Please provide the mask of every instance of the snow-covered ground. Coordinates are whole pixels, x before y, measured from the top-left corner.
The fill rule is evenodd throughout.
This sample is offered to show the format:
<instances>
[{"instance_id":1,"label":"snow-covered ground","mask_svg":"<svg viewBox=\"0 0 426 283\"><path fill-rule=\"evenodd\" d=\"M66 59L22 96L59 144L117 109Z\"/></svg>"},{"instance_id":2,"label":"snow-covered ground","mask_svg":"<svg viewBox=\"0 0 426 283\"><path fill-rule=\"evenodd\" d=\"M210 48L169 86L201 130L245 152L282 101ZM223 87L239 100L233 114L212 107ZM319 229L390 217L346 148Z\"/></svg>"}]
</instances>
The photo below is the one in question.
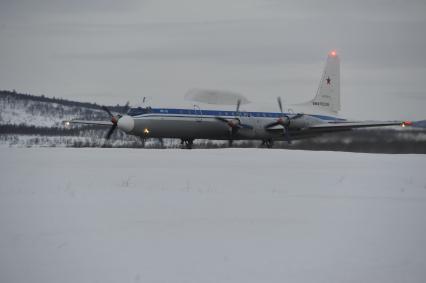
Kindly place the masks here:
<instances>
[{"instance_id":1,"label":"snow-covered ground","mask_svg":"<svg viewBox=\"0 0 426 283\"><path fill-rule=\"evenodd\" d=\"M0 153L0 282L233 282L426 282L426 155L385 155L256 149L172 150L126 149L25 148L3 148Z\"/></svg>"}]
</instances>

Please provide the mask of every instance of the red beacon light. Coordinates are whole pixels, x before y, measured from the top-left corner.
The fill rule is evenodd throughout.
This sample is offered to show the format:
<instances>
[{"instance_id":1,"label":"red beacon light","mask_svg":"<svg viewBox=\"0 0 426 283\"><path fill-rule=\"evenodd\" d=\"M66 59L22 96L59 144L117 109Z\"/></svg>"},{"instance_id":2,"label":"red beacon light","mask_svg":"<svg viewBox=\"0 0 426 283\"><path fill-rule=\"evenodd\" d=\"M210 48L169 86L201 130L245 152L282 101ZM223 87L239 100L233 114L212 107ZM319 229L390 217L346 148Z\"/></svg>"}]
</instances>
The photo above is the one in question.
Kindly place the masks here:
<instances>
[{"instance_id":1,"label":"red beacon light","mask_svg":"<svg viewBox=\"0 0 426 283\"><path fill-rule=\"evenodd\" d=\"M413 122L411 121L403 121L401 125L402 127L411 126L413 125Z\"/></svg>"},{"instance_id":2,"label":"red beacon light","mask_svg":"<svg viewBox=\"0 0 426 283\"><path fill-rule=\"evenodd\" d=\"M334 50L332 50L329 54L331 55L329 56L336 57L337 56L337 52Z\"/></svg>"}]
</instances>

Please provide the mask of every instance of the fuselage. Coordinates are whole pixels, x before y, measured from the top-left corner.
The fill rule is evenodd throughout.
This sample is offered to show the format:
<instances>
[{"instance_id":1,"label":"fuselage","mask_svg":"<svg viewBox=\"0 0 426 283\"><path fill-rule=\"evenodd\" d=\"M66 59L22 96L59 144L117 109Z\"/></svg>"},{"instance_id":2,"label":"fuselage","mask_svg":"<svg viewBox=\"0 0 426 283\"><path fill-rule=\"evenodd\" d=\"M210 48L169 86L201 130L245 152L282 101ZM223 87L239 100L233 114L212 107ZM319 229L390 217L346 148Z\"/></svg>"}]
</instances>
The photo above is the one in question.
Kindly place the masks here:
<instances>
[{"instance_id":1,"label":"fuselage","mask_svg":"<svg viewBox=\"0 0 426 283\"><path fill-rule=\"evenodd\" d=\"M328 55L326 63L317 92L313 99L302 103L290 106L291 108L284 109L281 98L277 98L279 112L264 112L240 111L241 98L236 97L232 98L236 103L236 111L224 110L211 110L203 109L196 105L189 108L159 108L143 107L131 108L126 114L113 115L109 109L103 107L110 117L112 121L87 121L81 120L67 121L72 123L106 125L111 126L105 138L108 140L117 127L127 133L138 136L143 139L150 138L178 138L190 148L194 139L229 140L230 144L235 140L241 139L248 140L253 139L262 140L264 144L271 146L274 140L284 140L291 144L291 139L307 138L327 133L342 131L347 131L357 128L378 127L400 125L401 121L348 121L337 116L340 107L340 61L336 51L331 51ZM220 100L218 95L214 92L199 93L196 101L211 105ZM408 125L404 121L401 125Z\"/></svg>"},{"instance_id":2,"label":"fuselage","mask_svg":"<svg viewBox=\"0 0 426 283\"><path fill-rule=\"evenodd\" d=\"M295 113L265 112L259 112L243 111L239 112L226 110L206 110L196 107L192 109L166 108L140 108L131 108L120 120L119 127L128 133L146 138L170 138L193 139L211 139L226 140L230 138L231 128L227 123L218 122L218 118L226 120L232 123L239 123L246 126L240 128L232 134L232 139L257 139L261 140L272 139L276 140L283 139L282 130L278 124L275 132L273 128L266 129L267 125L276 121L285 115L291 117ZM289 126L289 130L294 133L300 132L305 128L314 125L334 121L343 121L345 120L332 115L312 114L303 114L302 117L296 120L292 120Z\"/></svg>"}]
</instances>

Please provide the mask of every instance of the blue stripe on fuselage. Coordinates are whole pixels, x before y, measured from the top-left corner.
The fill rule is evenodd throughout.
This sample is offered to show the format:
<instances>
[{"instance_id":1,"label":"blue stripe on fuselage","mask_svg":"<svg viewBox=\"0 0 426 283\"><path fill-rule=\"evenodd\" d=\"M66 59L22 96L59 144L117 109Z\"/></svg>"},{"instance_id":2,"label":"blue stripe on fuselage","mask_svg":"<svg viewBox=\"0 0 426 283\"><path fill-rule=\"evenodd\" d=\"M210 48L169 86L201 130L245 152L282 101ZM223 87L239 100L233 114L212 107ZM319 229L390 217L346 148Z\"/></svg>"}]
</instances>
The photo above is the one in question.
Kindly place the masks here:
<instances>
[{"instance_id":1,"label":"blue stripe on fuselage","mask_svg":"<svg viewBox=\"0 0 426 283\"><path fill-rule=\"evenodd\" d=\"M134 117L139 116L143 117L156 116L156 117L160 116L169 117L173 116L178 117L190 117L194 116L198 117L202 116L203 117L209 116L216 117L235 117L239 114L239 116L248 117L271 118L279 118L283 114L276 112L245 112L245 111L238 113L233 111L219 110L203 110L185 109L163 108L150 108L149 110L142 108L133 108L129 110L128 115ZM313 114L306 114L306 115L324 120L340 121L344 121L346 119L337 118L337 117L321 115ZM283 113L289 115L293 115L296 113Z\"/></svg>"}]
</instances>

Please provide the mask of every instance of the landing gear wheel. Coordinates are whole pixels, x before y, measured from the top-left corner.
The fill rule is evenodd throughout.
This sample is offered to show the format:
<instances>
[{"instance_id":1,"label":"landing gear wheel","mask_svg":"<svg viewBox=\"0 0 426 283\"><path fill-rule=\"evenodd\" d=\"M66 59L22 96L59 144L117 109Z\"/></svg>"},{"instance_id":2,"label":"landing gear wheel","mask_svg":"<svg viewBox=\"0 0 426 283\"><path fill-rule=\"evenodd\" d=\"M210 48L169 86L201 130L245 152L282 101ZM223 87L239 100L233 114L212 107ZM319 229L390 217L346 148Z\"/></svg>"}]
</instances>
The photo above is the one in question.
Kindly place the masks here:
<instances>
[{"instance_id":1,"label":"landing gear wheel","mask_svg":"<svg viewBox=\"0 0 426 283\"><path fill-rule=\"evenodd\" d=\"M187 149L192 149L193 145L193 143L194 139L190 138L186 138L188 139L181 139L181 146Z\"/></svg>"}]
</instances>

